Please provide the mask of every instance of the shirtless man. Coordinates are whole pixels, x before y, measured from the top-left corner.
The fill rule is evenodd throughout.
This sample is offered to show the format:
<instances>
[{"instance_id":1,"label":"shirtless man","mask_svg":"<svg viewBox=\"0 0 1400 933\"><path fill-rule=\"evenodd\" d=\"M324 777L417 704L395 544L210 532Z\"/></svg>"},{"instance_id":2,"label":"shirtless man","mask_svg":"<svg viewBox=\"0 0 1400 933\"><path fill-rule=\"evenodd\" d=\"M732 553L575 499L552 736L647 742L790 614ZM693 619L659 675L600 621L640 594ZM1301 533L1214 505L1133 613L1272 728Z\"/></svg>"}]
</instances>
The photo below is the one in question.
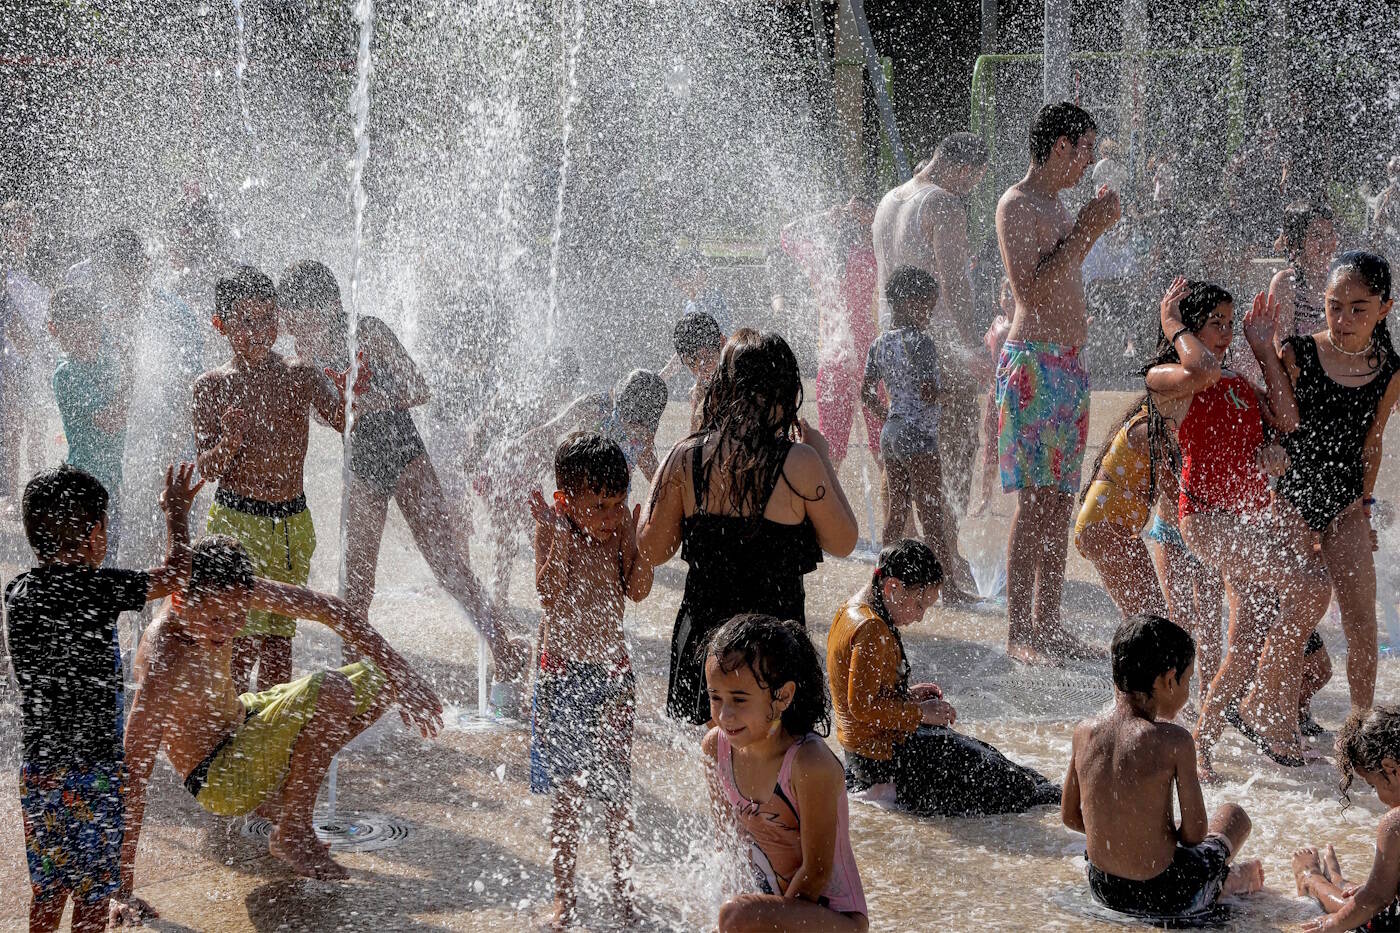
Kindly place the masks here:
<instances>
[{"instance_id":1,"label":"shirtless man","mask_svg":"<svg viewBox=\"0 0 1400 933\"><path fill-rule=\"evenodd\" d=\"M882 322L889 318L883 291L889 275L902 266L914 266L932 274L940 285L940 302L929 327L940 352L940 450L943 466L945 540L957 541L957 522L968 506L979 422L979 395L991 381L994 365L974 324L965 199L984 177L989 156L981 138L969 133L955 133L941 140L927 164L908 181L886 193L877 208L873 228ZM958 555L949 569L959 589L977 592L967 562Z\"/></svg>"},{"instance_id":2,"label":"shirtless man","mask_svg":"<svg viewBox=\"0 0 1400 933\"><path fill-rule=\"evenodd\" d=\"M1113 910L1154 918L1187 917L1209 910L1221 894L1248 893L1262 888L1263 870L1259 860L1230 864L1251 831L1250 819L1239 805L1223 804L1208 821L1196 765L1195 745L1190 732L1171 721L1188 701L1196 648L1190 634L1162 617L1141 615L1123 621L1113 639L1112 654L1115 706L1106 716L1078 724L1073 735L1071 759L1062 792L1062 821L1068 828L1084 834L1090 892L1096 900ZM1173 821L1173 789L1181 819Z\"/></svg>"},{"instance_id":3,"label":"shirtless man","mask_svg":"<svg viewBox=\"0 0 1400 933\"><path fill-rule=\"evenodd\" d=\"M208 534L231 534L245 546L258 576L302 586L307 582L316 539L303 488L303 468L307 450L311 407L336 430L344 430L344 403L333 384L310 363L286 359L271 349L279 330L272 279L255 269L244 265L216 284L214 326L229 342L233 358L221 368L200 375L193 388L193 420L200 472L219 482L207 527ZM291 679L291 640L295 632L295 618L258 609L249 613L247 625L234 642L233 673L240 690L247 688L253 667L257 663L259 690Z\"/></svg>"},{"instance_id":4,"label":"shirtless man","mask_svg":"<svg viewBox=\"0 0 1400 933\"><path fill-rule=\"evenodd\" d=\"M128 775L127 826L123 842L118 910L134 919L150 910L133 896L135 863L149 777L156 757L162 748L196 802L216 816L233 817L258 809L275 820L268 851L304 877L336 879L348 876L314 835L313 810L320 783L335 753L395 704L405 722L425 736L435 735L441 723L441 704L431 689L393 648L342 600L302 588L255 578L249 557L237 540L219 534L199 540L192 550L189 584L172 602L171 610L146 631L135 658L135 698L127 721L124 745ZM322 671L259 693L240 696L231 671L233 644L250 608L318 621L330 627L365 659L337 670Z\"/></svg>"},{"instance_id":5,"label":"shirtless man","mask_svg":"<svg viewBox=\"0 0 1400 933\"><path fill-rule=\"evenodd\" d=\"M1058 193L1076 185L1093 161L1097 129L1090 113L1066 102L1042 106L1029 129L1030 165L1024 178L1007 190L1000 200L995 215L999 246L1015 300L1014 318L996 370L999 417L998 450L1003 491L1019 496L1008 545L1008 655L1027 663L1053 663L1056 657L1102 656L1062 629L1060 615L1070 519L1079 483L1089 421L1089 377L1078 355L1086 335L1086 303L1080 267L1094 242L1120 218L1119 196L1104 186L1073 218L1059 200Z\"/></svg>"}]
</instances>

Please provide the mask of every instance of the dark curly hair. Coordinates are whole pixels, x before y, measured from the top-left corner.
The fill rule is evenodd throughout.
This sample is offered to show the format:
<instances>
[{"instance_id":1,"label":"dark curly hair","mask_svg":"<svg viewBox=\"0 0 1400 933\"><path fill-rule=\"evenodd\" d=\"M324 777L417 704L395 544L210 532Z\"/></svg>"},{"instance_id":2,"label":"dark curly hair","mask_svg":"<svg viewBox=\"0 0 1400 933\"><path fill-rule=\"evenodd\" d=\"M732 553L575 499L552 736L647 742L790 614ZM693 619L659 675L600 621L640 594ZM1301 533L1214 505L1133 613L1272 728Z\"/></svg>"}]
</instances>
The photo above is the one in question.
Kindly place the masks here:
<instances>
[{"instance_id":1,"label":"dark curly hair","mask_svg":"<svg viewBox=\"0 0 1400 933\"><path fill-rule=\"evenodd\" d=\"M760 686L771 692L788 682L793 682L796 688L791 702L782 714L782 725L789 735L799 738L809 733L829 734L831 722L831 705L826 680L816 651L801 623L761 614L736 615L714 632L709 641L707 656L714 659L726 674L747 666L753 673Z\"/></svg>"},{"instance_id":2,"label":"dark curly hair","mask_svg":"<svg viewBox=\"0 0 1400 933\"><path fill-rule=\"evenodd\" d=\"M1337 734L1335 745L1337 765L1341 774L1340 787L1344 807L1350 805L1349 791L1358 770L1373 772L1381 771L1385 759L1400 762L1400 705L1377 705L1367 711L1353 712Z\"/></svg>"}]
</instances>

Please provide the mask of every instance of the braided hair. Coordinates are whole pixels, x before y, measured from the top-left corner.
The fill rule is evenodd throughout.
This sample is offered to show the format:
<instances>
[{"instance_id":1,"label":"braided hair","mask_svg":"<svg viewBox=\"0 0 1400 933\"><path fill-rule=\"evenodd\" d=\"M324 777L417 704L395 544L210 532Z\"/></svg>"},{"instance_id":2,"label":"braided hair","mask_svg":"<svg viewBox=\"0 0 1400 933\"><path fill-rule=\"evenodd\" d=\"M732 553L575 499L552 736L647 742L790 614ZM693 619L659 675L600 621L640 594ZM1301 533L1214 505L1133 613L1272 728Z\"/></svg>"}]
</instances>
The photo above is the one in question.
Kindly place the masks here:
<instances>
[{"instance_id":1,"label":"braided hair","mask_svg":"<svg viewBox=\"0 0 1400 933\"><path fill-rule=\"evenodd\" d=\"M898 627L894 624L884 600L883 582L888 579L897 580L909 587L922 587L942 584L944 574L942 566L931 549L921 541L905 539L882 550L872 576L870 605L878 617L885 622L897 645L900 659L897 691L902 695L908 693L911 670Z\"/></svg>"}]
</instances>

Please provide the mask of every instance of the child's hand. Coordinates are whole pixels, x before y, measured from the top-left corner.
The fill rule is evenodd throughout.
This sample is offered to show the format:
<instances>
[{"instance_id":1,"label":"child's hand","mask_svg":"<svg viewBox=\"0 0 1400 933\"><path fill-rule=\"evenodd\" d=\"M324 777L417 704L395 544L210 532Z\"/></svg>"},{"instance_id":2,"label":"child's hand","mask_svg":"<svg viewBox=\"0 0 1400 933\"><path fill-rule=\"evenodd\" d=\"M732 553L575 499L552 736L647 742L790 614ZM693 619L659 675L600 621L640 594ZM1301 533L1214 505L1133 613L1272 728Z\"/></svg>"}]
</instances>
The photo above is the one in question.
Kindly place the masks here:
<instances>
[{"instance_id":1,"label":"child's hand","mask_svg":"<svg viewBox=\"0 0 1400 933\"><path fill-rule=\"evenodd\" d=\"M1121 217L1121 204L1118 194L1106 185L1101 185L1093 198L1081 207L1077 216L1077 223L1085 229L1092 237L1097 238L1113 226Z\"/></svg>"},{"instance_id":2,"label":"child's hand","mask_svg":"<svg viewBox=\"0 0 1400 933\"><path fill-rule=\"evenodd\" d=\"M935 683L922 683L913 685L910 689L910 694L913 699L920 702L931 699L943 699L943 694L941 690Z\"/></svg>"},{"instance_id":3,"label":"child's hand","mask_svg":"<svg viewBox=\"0 0 1400 933\"><path fill-rule=\"evenodd\" d=\"M1271 352L1278 322L1279 303L1265 292L1259 292L1255 297L1251 307L1245 316L1243 327L1247 343L1257 356L1266 351Z\"/></svg>"},{"instance_id":4,"label":"child's hand","mask_svg":"<svg viewBox=\"0 0 1400 933\"><path fill-rule=\"evenodd\" d=\"M142 926L147 920L159 918L159 914L149 903L131 893L123 894L119 893L110 900L109 911L109 925L118 928L126 926Z\"/></svg>"},{"instance_id":5,"label":"child's hand","mask_svg":"<svg viewBox=\"0 0 1400 933\"><path fill-rule=\"evenodd\" d=\"M356 377L353 389L354 396L358 397L369 389L372 372L365 361L364 350L359 350L356 355ZM351 367L347 366L344 371L337 371L330 367L324 369L325 374L331 379L343 399L345 397L349 371Z\"/></svg>"},{"instance_id":6,"label":"child's hand","mask_svg":"<svg viewBox=\"0 0 1400 933\"><path fill-rule=\"evenodd\" d=\"M956 721L956 711L951 705L941 698L930 698L919 703L922 715L921 723L933 726L950 726Z\"/></svg>"},{"instance_id":7,"label":"child's hand","mask_svg":"<svg viewBox=\"0 0 1400 933\"><path fill-rule=\"evenodd\" d=\"M164 488L159 499L160 508L169 515L187 515L197 494L204 484L203 478L195 481L196 465L186 462L179 465L178 469L172 464L167 469Z\"/></svg>"},{"instance_id":8,"label":"child's hand","mask_svg":"<svg viewBox=\"0 0 1400 933\"><path fill-rule=\"evenodd\" d=\"M818 429L805 419L798 419L798 441L814 448L823 460L829 460L829 443Z\"/></svg>"},{"instance_id":9,"label":"child's hand","mask_svg":"<svg viewBox=\"0 0 1400 933\"><path fill-rule=\"evenodd\" d=\"M223 439L231 441L235 446L240 446L248 425L248 417L242 409L235 407L224 411L220 420L221 435Z\"/></svg>"},{"instance_id":10,"label":"child's hand","mask_svg":"<svg viewBox=\"0 0 1400 933\"><path fill-rule=\"evenodd\" d=\"M399 708L402 721L410 728L416 728L424 738L429 738L437 735L442 723L442 705L440 700L424 679L413 670L405 665L391 674L390 685Z\"/></svg>"},{"instance_id":11,"label":"child's hand","mask_svg":"<svg viewBox=\"0 0 1400 933\"><path fill-rule=\"evenodd\" d=\"M541 491L536 487L530 491L528 502L531 514L536 524L538 533L546 544L552 541L556 534L571 532L569 521L558 504L552 505L546 501Z\"/></svg>"},{"instance_id":12,"label":"child's hand","mask_svg":"<svg viewBox=\"0 0 1400 933\"><path fill-rule=\"evenodd\" d=\"M1168 288L1161 302L1159 317L1163 332L1167 338L1171 338L1183 326L1179 308L1180 303L1189 292L1188 280L1183 276L1177 276Z\"/></svg>"},{"instance_id":13,"label":"child's hand","mask_svg":"<svg viewBox=\"0 0 1400 933\"><path fill-rule=\"evenodd\" d=\"M1265 475L1276 478L1282 476L1286 471L1289 465L1289 458L1285 450L1279 444L1269 444L1260 447L1256 453L1256 464Z\"/></svg>"}]
</instances>

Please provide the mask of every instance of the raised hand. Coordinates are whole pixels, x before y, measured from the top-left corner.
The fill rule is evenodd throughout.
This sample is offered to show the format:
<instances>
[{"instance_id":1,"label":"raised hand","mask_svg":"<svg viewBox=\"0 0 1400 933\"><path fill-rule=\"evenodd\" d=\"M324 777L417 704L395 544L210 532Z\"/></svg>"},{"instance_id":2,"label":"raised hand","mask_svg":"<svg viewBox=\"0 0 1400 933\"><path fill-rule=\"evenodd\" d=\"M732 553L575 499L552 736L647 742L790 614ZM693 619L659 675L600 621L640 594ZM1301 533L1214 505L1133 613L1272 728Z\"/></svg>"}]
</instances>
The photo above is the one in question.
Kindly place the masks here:
<instances>
[{"instance_id":1,"label":"raised hand","mask_svg":"<svg viewBox=\"0 0 1400 933\"><path fill-rule=\"evenodd\" d=\"M1180 314L1180 303L1190 291L1187 279L1183 276L1177 276L1171 283L1163 297L1160 307L1159 317L1163 332L1169 339L1184 325Z\"/></svg>"},{"instance_id":2,"label":"raised hand","mask_svg":"<svg viewBox=\"0 0 1400 933\"><path fill-rule=\"evenodd\" d=\"M1121 215L1121 204L1118 194L1106 185L1101 185L1093 198L1080 208L1076 222L1087 231L1092 237L1096 238L1104 233L1118 221Z\"/></svg>"},{"instance_id":3,"label":"raised hand","mask_svg":"<svg viewBox=\"0 0 1400 933\"><path fill-rule=\"evenodd\" d=\"M829 460L829 445L823 434L806 419L798 419L798 440L803 443L814 448L823 460Z\"/></svg>"},{"instance_id":4,"label":"raised hand","mask_svg":"<svg viewBox=\"0 0 1400 933\"><path fill-rule=\"evenodd\" d=\"M196 464L185 462L176 467L173 463L167 469L164 488L160 496L159 503L162 510L170 514L188 514L194 499L204 484L204 479L200 478L196 481Z\"/></svg>"},{"instance_id":5,"label":"raised hand","mask_svg":"<svg viewBox=\"0 0 1400 933\"><path fill-rule=\"evenodd\" d=\"M408 727L417 729L423 737L430 738L437 734L442 724L442 703L436 694L423 678L410 668L405 666L393 673L390 684L403 721Z\"/></svg>"},{"instance_id":6,"label":"raised hand","mask_svg":"<svg viewBox=\"0 0 1400 933\"><path fill-rule=\"evenodd\" d=\"M1245 316L1243 328L1247 342L1256 355L1265 351L1272 351L1274 338L1277 331L1280 309L1278 301L1263 291L1255 296L1251 307Z\"/></svg>"}]
</instances>

